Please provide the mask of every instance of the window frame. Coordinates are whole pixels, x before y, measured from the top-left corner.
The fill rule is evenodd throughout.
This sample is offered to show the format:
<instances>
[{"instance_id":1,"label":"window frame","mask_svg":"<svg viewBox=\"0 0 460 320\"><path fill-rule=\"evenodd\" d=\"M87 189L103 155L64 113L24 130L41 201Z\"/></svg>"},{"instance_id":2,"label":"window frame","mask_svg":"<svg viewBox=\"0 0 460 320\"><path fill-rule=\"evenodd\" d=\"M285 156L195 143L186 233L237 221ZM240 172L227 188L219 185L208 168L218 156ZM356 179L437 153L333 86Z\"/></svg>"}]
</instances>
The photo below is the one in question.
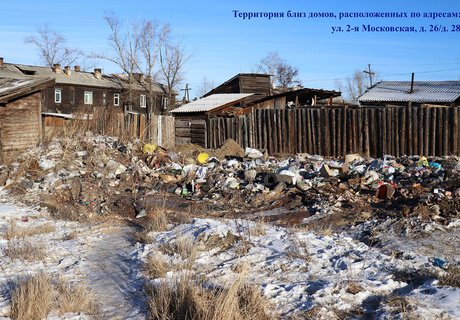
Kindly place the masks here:
<instances>
[{"instance_id":1,"label":"window frame","mask_svg":"<svg viewBox=\"0 0 460 320\"><path fill-rule=\"evenodd\" d=\"M163 110L167 110L168 108L168 104L169 100L168 97L164 96L162 98L162 106Z\"/></svg>"},{"instance_id":2,"label":"window frame","mask_svg":"<svg viewBox=\"0 0 460 320\"><path fill-rule=\"evenodd\" d=\"M84 104L87 105L93 105L93 92L91 91L84 91Z\"/></svg>"},{"instance_id":3,"label":"window frame","mask_svg":"<svg viewBox=\"0 0 460 320\"><path fill-rule=\"evenodd\" d=\"M120 94L118 93L114 93L114 100L113 102L114 106L120 106Z\"/></svg>"},{"instance_id":4,"label":"window frame","mask_svg":"<svg viewBox=\"0 0 460 320\"><path fill-rule=\"evenodd\" d=\"M62 103L62 89L60 88L55 88L54 93L54 102L56 103L60 103L58 104ZM56 98L59 97L59 99Z\"/></svg>"},{"instance_id":5,"label":"window frame","mask_svg":"<svg viewBox=\"0 0 460 320\"><path fill-rule=\"evenodd\" d=\"M140 108L146 108L147 106L147 104L146 95L140 95L140 105L139 103Z\"/></svg>"}]
</instances>

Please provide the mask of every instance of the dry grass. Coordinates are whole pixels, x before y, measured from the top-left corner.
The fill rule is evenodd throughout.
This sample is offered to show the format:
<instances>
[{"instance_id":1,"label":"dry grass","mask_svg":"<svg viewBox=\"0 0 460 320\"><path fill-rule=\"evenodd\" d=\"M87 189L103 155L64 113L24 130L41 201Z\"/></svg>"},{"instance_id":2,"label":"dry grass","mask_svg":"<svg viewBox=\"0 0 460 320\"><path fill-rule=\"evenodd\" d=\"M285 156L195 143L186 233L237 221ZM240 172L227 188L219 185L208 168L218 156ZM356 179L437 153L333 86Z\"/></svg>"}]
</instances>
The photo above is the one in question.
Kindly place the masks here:
<instances>
[{"instance_id":1,"label":"dry grass","mask_svg":"<svg viewBox=\"0 0 460 320\"><path fill-rule=\"evenodd\" d=\"M171 269L165 261L161 258L154 254L151 254L147 259L146 265L145 265L144 269L147 274L150 278L160 278L165 277L166 273Z\"/></svg>"},{"instance_id":2,"label":"dry grass","mask_svg":"<svg viewBox=\"0 0 460 320\"><path fill-rule=\"evenodd\" d=\"M83 312L88 314L92 314L96 313L97 309L94 303L94 296L92 292L84 285L72 286L67 283L64 280L60 279L56 285L55 290L57 295L56 296L55 306L58 310L59 316L69 312L74 313L78 313Z\"/></svg>"},{"instance_id":3,"label":"dry grass","mask_svg":"<svg viewBox=\"0 0 460 320\"><path fill-rule=\"evenodd\" d=\"M10 220L8 228L3 237L7 240L11 240L17 238L31 237L35 235L50 233L55 231L55 226L50 223L45 223L41 225L36 226L27 228L19 228L14 220Z\"/></svg>"},{"instance_id":4,"label":"dry grass","mask_svg":"<svg viewBox=\"0 0 460 320\"><path fill-rule=\"evenodd\" d=\"M175 242L168 243L160 246L159 248L163 253L171 256L178 255L182 260L182 262L174 266L174 270L188 269L192 269L198 253L197 248L195 242L189 239L184 237L179 237L181 238L177 238Z\"/></svg>"},{"instance_id":5,"label":"dry grass","mask_svg":"<svg viewBox=\"0 0 460 320\"><path fill-rule=\"evenodd\" d=\"M204 286L204 283L195 281L190 275L185 275L178 279L172 284L165 282L160 283L160 285L152 287L148 290L149 298L149 303L150 319L186 319L209 320L243 320L247 319L260 320L272 319L266 313L267 302L255 286L245 286L240 276L228 289L218 288L211 288Z\"/></svg>"},{"instance_id":6,"label":"dry grass","mask_svg":"<svg viewBox=\"0 0 460 320\"><path fill-rule=\"evenodd\" d=\"M146 229L143 229L133 232L133 237L134 241L144 244L147 244L152 243L153 240L151 236L149 236L149 231Z\"/></svg>"},{"instance_id":7,"label":"dry grass","mask_svg":"<svg viewBox=\"0 0 460 320\"><path fill-rule=\"evenodd\" d=\"M194 241L191 240L185 237L178 237L175 242L169 243L160 247L161 250L165 253L171 255L177 254L184 260L195 260L197 252L196 247Z\"/></svg>"},{"instance_id":8,"label":"dry grass","mask_svg":"<svg viewBox=\"0 0 460 320\"><path fill-rule=\"evenodd\" d=\"M257 221L253 227L248 227L247 231L249 236L249 237L260 236L265 236L267 231L267 227L265 223L261 221Z\"/></svg>"},{"instance_id":9,"label":"dry grass","mask_svg":"<svg viewBox=\"0 0 460 320\"><path fill-rule=\"evenodd\" d=\"M11 312L10 317L17 320L39 320L45 318L50 311L53 298L53 288L51 280L49 276L43 273L29 278L19 283L12 295Z\"/></svg>"},{"instance_id":10,"label":"dry grass","mask_svg":"<svg viewBox=\"0 0 460 320\"><path fill-rule=\"evenodd\" d=\"M42 243L38 242L33 242L26 238L15 238L7 242L6 247L2 249L4 255L12 260L18 259L25 261L35 261L44 259L47 255L47 251L45 247Z\"/></svg>"},{"instance_id":11,"label":"dry grass","mask_svg":"<svg viewBox=\"0 0 460 320\"><path fill-rule=\"evenodd\" d=\"M448 286L460 288L460 267L458 266L453 266L448 268L447 267L446 274L442 276L441 276L439 280L439 284L443 286Z\"/></svg>"},{"instance_id":12,"label":"dry grass","mask_svg":"<svg viewBox=\"0 0 460 320\"><path fill-rule=\"evenodd\" d=\"M148 227L149 231L155 231L159 232L160 231L164 231L168 229L168 220L164 208L160 209L154 210L149 213L150 221L149 219Z\"/></svg>"},{"instance_id":13,"label":"dry grass","mask_svg":"<svg viewBox=\"0 0 460 320\"><path fill-rule=\"evenodd\" d=\"M308 244L304 241L298 239L286 249L286 256L292 259L299 259L303 260L307 263L311 262L311 256L308 249L309 248Z\"/></svg>"},{"instance_id":14,"label":"dry grass","mask_svg":"<svg viewBox=\"0 0 460 320\"><path fill-rule=\"evenodd\" d=\"M144 226L141 230L135 232L133 236L136 241L144 244L151 243L153 239L149 234L151 232L159 232L168 230L168 219L166 213L164 209L157 209L152 211L148 214L149 218L148 222Z\"/></svg>"},{"instance_id":15,"label":"dry grass","mask_svg":"<svg viewBox=\"0 0 460 320\"><path fill-rule=\"evenodd\" d=\"M75 239L77 236L77 232L75 231L72 232L64 234L62 238L60 239L64 241L69 241Z\"/></svg>"},{"instance_id":16,"label":"dry grass","mask_svg":"<svg viewBox=\"0 0 460 320\"><path fill-rule=\"evenodd\" d=\"M417 319L413 311L413 307L410 303L406 297L400 296L388 296L386 300L386 305L391 308L391 314L398 315L404 320L413 320Z\"/></svg>"},{"instance_id":17,"label":"dry grass","mask_svg":"<svg viewBox=\"0 0 460 320\"><path fill-rule=\"evenodd\" d=\"M55 284L50 276L44 273L40 273L36 275L29 277L18 283L12 295L11 313L10 317L16 320L38 320L46 318L51 311L57 311L60 316L68 312L94 314L96 311L96 306L92 303L93 297L92 293L83 286L72 287L60 278Z\"/></svg>"},{"instance_id":18,"label":"dry grass","mask_svg":"<svg viewBox=\"0 0 460 320\"><path fill-rule=\"evenodd\" d=\"M248 253L253 246L254 246L250 240L246 239L241 239L237 244L235 248L235 253L238 257L242 257L248 254Z\"/></svg>"}]
</instances>

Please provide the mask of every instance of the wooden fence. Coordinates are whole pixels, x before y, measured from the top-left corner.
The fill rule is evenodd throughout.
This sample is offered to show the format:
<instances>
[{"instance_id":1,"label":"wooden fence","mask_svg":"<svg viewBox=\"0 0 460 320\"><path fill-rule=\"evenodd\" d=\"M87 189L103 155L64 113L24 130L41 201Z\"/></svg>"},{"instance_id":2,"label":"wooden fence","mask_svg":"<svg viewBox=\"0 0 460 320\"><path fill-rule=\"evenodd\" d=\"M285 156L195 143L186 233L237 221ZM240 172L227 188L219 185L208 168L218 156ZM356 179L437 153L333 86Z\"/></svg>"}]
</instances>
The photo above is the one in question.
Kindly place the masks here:
<instances>
[{"instance_id":1,"label":"wooden fence","mask_svg":"<svg viewBox=\"0 0 460 320\"><path fill-rule=\"evenodd\" d=\"M89 130L101 134L115 136L124 139L128 139L137 138L143 141L154 143L167 148L171 148L175 146L174 117L170 116L156 115L151 115L147 116L143 114L106 112L101 112L97 113L92 113L90 117L80 116L73 119L67 119L54 116L44 116L45 131L49 131L53 134L52 130L57 128L69 134Z\"/></svg>"},{"instance_id":2,"label":"wooden fence","mask_svg":"<svg viewBox=\"0 0 460 320\"><path fill-rule=\"evenodd\" d=\"M208 119L207 128L207 148L217 148L227 139L232 138L243 147L251 147L268 150L269 154L286 153L299 153L304 152L329 156L340 156L349 153L360 153L376 157L388 154L397 156L417 154L422 155L460 155L458 140L459 134L459 116L460 108L456 106L443 106L423 105L418 107L398 106L374 107L370 106L360 107L314 107L280 110L256 110L248 115L232 118L217 117Z\"/></svg>"}]
</instances>

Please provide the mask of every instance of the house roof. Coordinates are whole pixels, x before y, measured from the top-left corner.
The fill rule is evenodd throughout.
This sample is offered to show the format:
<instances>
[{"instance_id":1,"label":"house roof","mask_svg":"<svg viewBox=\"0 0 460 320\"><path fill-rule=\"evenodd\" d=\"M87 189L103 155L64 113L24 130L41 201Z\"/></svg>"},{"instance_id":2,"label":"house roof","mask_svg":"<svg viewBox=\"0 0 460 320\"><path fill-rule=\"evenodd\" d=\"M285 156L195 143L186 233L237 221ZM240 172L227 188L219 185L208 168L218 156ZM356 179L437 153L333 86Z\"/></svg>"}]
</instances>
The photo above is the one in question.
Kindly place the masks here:
<instances>
[{"instance_id":1,"label":"house roof","mask_svg":"<svg viewBox=\"0 0 460 320\"><path fill-rule=\"evenodd\" d=\"M357 99L360 103L377 102L405 102L428 103L452 103L460 98L460 81L414 81L414 89L412 93L410 93L411 87L411 81L381 81L372 87Z\"/></svg>"},{"instance_id":2,"label":"house roof","mask_svg":"<svg viewBox=\"0 0 460 320\"><path fill-rule=\"evenodd\" d=\"M263 98L252 102L252 104L256 104L262 102L278 98L285 96L287 97L304 96L304 95L309 96L317 96L317 99L324 99L332 97L337 97L341 96L341 92L328 90L308 88L300 88L302 89L292 90L288 91L269 96Z\"/></svg>"},{"instance_id":3,"label":"house roof","mask_svg":"<svg viewBox=\"0 0 460 320\"><path fill-rule=\"evenodd\" d=\"M188 113L203 112L207 112L221 108L230 105L234 104L252 95L252 93L246 94L235 94L215 94L193 101L171 111L171 113Z\"/></svg>"},{"instance_id":4,"label":"house roof","mask_svg":"<svg viewBox=\"0 0 460 320\"><path fill-rule=\"evenodd\" d=\"M40 89L41 86L49 82L53 82L55 80L48 78L44 78L22 79L0 78L0 103L7 103L13 99L19 96L34 92Z\"/></svg>"},{"instance_id":5,"label":"house roof","mask_svg":"<svg viewBox=\"0 0 460 320\"><path fill-rule=\"evenodd\" d=\"M202 96L204 97L208 96L219 90L221 88L225 86L229 83L238 78L243 77L257 77L270 78L271 76L270 74L254 73L239 73L228 80L227 80L221 84L211 90L204 95Z\"/></svg>"},{"instance_id":6,"label":"house roof","mask_svg":"<svg viewBox=\"0 0 460 320\"><path fill-rule=\"evenodd\" d=\"M0 68L0 77L5 78L21 79L40 78L50 78L55 79L55 84L80 85L89 87L112 88L127 88L128 84L122 77L113 75L102 75L100 79L96 77L93 72L79 71L71 70L69 75L66 74L63 69L60 73L56 73L49 67L24 65L18 64L4 63L2 68ZM163 86L155 82L152 91L160 92L164 92ZM134 89L144 90L148 87L142 85L142 83L134 83Z\"/></svg>"}]
</instances>

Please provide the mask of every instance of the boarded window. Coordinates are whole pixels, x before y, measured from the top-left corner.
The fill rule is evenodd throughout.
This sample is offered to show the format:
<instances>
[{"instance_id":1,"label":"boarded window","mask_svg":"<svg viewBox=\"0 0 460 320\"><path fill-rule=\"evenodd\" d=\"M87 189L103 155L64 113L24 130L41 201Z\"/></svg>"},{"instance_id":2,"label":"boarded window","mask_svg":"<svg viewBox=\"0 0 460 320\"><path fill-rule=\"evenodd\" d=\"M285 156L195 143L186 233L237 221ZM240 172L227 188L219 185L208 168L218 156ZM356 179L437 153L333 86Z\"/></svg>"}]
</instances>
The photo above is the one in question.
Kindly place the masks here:
<instances>
[{"instance_id":1,"label":"boarded window","mask_svg":"<svg viewBox=\"0 0 460 320\"><path fill-rule=\"evenodd\" d=\"M62 96L61 89L55 89L55 103L61 103L62 99Z\"/></svg>"},{"instance_id":2,"label":"boarded window","mask_svg":"<svg viewBox=\"0 0 460 320\"><path fill-rule=\"evenodd\" d=\"M84 104L88 105L92 105L93 103L93 92L91 91L85 91L84 94Z\"/></svg>"},{"instance_id":3,"label":"boarded window","mask_svg":"<svg viewBox=\"0 0 460 320\"><path fill-rule=\"evenodd\" d=\"M162 106L163 110L166 110L168 107L168 99L167 97L163 97L162 100Z\"/></svg>"}]
</instances>

